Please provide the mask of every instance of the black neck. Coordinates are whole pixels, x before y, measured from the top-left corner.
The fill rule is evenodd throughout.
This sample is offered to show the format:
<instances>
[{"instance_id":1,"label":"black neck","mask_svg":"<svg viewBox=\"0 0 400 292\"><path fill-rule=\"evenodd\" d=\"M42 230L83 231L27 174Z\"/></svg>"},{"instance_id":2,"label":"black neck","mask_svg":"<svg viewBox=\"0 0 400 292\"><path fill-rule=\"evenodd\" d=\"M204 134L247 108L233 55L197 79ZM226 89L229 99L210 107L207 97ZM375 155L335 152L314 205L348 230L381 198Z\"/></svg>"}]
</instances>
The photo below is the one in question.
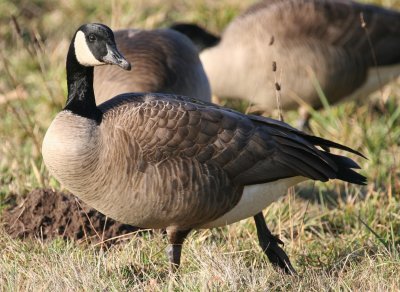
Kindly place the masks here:
<instances>
[{"instance_id":1,"label":"black neck","mask_svg":"<svg viewBox=\"0 0 400 292\"><path fill-rule=\"evenodd\" d=\"M68 96L66 105L64 109L72 111L73 113L96 121L100 124L102 117L102 112L98 109L96 105L93 87L93 67L87 67L80 64L77 60L75 54L73 42L72 42L68 52L66 66L67 74Z\"/></svg>"}]
</instances>

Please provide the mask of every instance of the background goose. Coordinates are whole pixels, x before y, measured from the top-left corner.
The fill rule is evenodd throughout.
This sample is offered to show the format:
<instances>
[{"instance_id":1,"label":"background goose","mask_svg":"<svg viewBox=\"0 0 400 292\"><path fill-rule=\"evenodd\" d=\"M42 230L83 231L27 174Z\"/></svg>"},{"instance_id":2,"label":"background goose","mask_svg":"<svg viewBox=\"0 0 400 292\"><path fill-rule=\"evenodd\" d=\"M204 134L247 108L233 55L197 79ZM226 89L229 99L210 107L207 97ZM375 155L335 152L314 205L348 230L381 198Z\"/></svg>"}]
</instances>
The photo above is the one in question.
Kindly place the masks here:
<instances>
[{"instance_id":1,"label":"background goose","mask_svg":"<svg viewBox=\"0 0 400 292\"><path fill-rule=\"evenodd\" d=\"M135 68L131 71L125 71L113 66L108 66L96 67L94 71L94 89L97 105L119 94L129 92L154 92L173 93L197 98L206 101L210 101L211 95L209 83L199 58L198 53L191 41L181 34L169 29L145 30L138 30L130 29L128 30L120 30L115 32L115 40L118 47L128 61L134 64Z\"/></svg>"},{"instance_id":2,"label":"background goose","mask_svg":"<svg viewBox=\"0 0 400 292\"><path fill-rule=\"evenodd\" d=\"M375 6L340 0L269 0L257 3L229 24L220 39L196 25L188 24L178 24L171 27L185 34L194 41L199 49L206 47L200 56L211 85L212 91L215 95L233 98L248 99L260 109L269 112L277 108L275 89L274 83L276 79L281 83L281 104L283 109L296 109L299 105L299 98L315 108L321 107L321 99L316 89L315 77L331 104L344 98L364 96L400 75L400 12L394 11ZM272 72L272 64L275 60L278 72ZM364 29L361 18L366 25Z\"/></svg>"},{"instance_id":3,"label":"background goose","mask_svg":"<svg viewBox=\"0 0 400 292\"><path fill-rule=\"evenodd\" d=\"M206 102L187 97L164 94L126 93L113 98L97 107L93 90L93 67L105 64L114 64L128 70L130 65L117 50L112 31L106 26L99 24L87 24L80 27L73 37L67 57L67 72L68 94L66 106L55 118L46 133L42 147L43 159L50 172L69 190L87 203L110 217L125 223L148 228L165 228L170 242L169 257L172 267L179 266L182 243L189 232L193 229L223 226L255 215L258 226L267 230L264 220L258 221L257 214L271 203L286 193L287 188L307 179L326 181L334 178L357 184L365 184L365 177L351 169L359 167L352 159L320 150L317 145L323 149L334 147L361 155L352 149L330 141L303 133L282 122L267 118L244 114ZM275 239L271 252L277 264L289 270L293 269L288 258L277 246L279 240Z\"/></svg>"}]
</instances>

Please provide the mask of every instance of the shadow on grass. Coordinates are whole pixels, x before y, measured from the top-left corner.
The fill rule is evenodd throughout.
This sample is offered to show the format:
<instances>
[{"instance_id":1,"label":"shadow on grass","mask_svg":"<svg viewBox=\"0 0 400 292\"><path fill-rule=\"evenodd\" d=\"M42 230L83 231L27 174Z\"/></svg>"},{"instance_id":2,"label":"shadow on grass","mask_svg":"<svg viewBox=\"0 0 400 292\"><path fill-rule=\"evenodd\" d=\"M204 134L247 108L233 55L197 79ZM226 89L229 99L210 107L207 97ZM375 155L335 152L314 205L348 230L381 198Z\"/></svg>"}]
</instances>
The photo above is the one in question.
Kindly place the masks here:
<instances>
[{"instance_id":1,"label":"shadow on grass","mask_svg":"<svg viewBox=\"0 0 400 292\"><path fill-rule=\"evenodd\" d=\"M349 197L349 190L345 184L341 184L334 189L327 189L326 187L322 188L318 186L314 183L307 183L309 184L304 184L296 188L296 196L304 200L309 201L312 203L319 204L329 209L333 209L338 207L340 201L346 201ZM355 195L357 196L356 201L362 201L366 199L366 192L361 190L356 193L352 193L352 199Z\"/></svg>"}]
</instances>

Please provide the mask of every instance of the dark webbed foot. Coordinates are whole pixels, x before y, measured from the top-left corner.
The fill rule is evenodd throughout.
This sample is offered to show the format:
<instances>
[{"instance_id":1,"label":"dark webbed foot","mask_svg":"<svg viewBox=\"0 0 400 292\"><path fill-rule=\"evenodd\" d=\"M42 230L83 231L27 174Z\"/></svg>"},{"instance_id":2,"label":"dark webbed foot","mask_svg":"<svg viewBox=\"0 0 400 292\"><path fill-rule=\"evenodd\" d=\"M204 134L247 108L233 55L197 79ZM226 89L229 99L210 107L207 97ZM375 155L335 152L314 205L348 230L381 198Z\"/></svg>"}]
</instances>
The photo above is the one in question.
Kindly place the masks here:
<instances>
[{"instance_id":1,"label":"dark webbed foot","mask_svg":"<svg viewBox=\"0 0 400 292\"><path fill-rule=\"evenodd\" d=\"M174 272L179 268L182 248L183 243L186 237L190 232L192 230L178 230L174 228L167 228L166 232L168 237L169 245L166 250L166 252L170 262L170 269L173 273Z\"/></svg>"},{"instance_id":2,"label":"dark webbed foot","mask_svg":"<svg viewBox=\"0 0 400 292\"><path fill-rule=\"evenodd\" d=\"M267 256L269 260L273 265L278 267L282 269L285 273L290 274L297 274L284 250L277 244L283 245L283 242L277 237L271 234L266 224L262 211L254 216L254 218L256 225L259 242L262 249Z\"/></svg>"}]
</instances>

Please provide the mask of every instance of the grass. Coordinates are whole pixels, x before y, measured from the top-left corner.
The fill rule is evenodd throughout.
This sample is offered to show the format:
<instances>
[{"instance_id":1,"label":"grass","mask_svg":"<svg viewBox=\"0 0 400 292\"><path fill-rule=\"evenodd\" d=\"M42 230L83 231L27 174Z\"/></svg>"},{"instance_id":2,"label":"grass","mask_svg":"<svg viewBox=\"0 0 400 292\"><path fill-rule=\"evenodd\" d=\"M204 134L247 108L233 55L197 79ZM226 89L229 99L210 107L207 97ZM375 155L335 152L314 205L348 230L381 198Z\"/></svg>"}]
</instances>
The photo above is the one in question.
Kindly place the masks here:
<instances>
[{"instance_id":1,"label":"grass","mask_svg":"<svg viewBox=\"0 0 400 292\"><path fill-rule=\"evenodd\" d=\"M136 235L129 243L102 250L96 247L58 240L24 242L11 239L0 230L0 287L5 290L148 290L256 290L400 290L400 259L399 255L400 233L400 126L400 86L398 82L384 87L381 93L375 93L363 101L344 103L313 114L312 130L317 135L343 143L364 153L369 160L357 159L368 179L368 186L360 187L339 182L303 184L283 200L272 205L264 212L269 226L285 243L285 248L300 274L296 277L288 277L274 271L260 251L253 222L246 220L221 229L199 231L190 236L184 246L182 267L177 275L170 275L164 250L167 242L158 234ZM240 11L255 1L225 0L163 1L159 0L115 1L62 0L55 2L45 0L25 1L3 0L0 4L0 139L0 209L5 207L5 199L12 193L25 195L34 188L43 187L62 188L48 174L41 159L40 146L45 131L53 118L63 105L66 95L65 72L65 56L71 35L81 23L94 21L106 23L114 28L131 27L149 28L164 27L176 20L197 22L217 33ZM397 2L381 0L374 3L400 8ZM293 123L297 113L284 113L286 122ZM242 103L237 108L247 109ZM11 20L10 15L14 15L16 22Z\"/></svg>"}]
</instances>

